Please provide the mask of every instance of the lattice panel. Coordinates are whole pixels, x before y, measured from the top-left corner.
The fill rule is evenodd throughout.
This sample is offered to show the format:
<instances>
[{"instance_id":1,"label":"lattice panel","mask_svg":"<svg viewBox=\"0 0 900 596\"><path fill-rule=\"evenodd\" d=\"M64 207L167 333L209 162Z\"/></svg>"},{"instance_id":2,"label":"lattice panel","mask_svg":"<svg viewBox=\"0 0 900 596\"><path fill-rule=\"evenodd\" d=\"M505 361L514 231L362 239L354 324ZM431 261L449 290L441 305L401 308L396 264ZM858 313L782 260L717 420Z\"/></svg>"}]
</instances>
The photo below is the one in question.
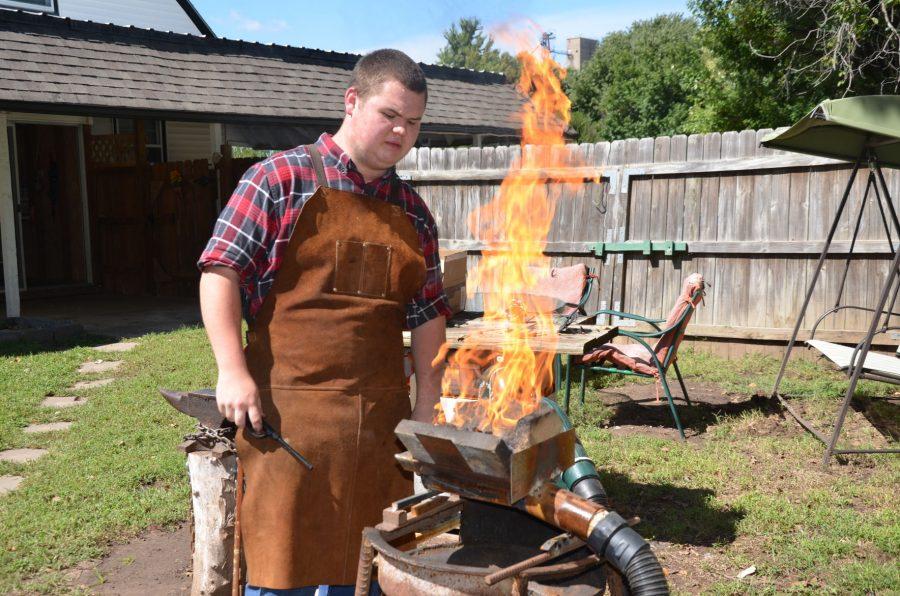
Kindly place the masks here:
<instances>
[{"instance_id":1,"label":"lattice panel","mask_svg":"<svg viewBox=\"0 0 900 596\"><path fill-rule=\"evenodd\" d=\"M134 136L130 134L112 134L92 136L89 143L88 154L91 163L97 165L134 165L136 161L136 149Z\"/></svg>"}]
</instances>

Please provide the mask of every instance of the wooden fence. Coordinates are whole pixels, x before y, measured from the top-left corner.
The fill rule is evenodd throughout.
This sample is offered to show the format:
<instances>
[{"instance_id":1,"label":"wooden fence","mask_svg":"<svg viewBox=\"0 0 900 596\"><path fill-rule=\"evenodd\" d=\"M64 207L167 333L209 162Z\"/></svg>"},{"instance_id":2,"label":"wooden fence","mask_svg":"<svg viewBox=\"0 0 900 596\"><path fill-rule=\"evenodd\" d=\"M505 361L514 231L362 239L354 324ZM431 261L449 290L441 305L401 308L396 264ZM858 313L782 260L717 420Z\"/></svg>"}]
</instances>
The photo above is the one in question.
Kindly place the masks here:
<instances>
[{"instance_id":1,"label":"wooden fence","mask_svg":"<svg viewBox=\"0 0 900 596\"><path fill-rule=\"evenodd\" d=\"M711 284L705 307L700 308L689 330L689 335L724 340L759 340L782 343L789 338L820 251L850 175L849 163L764 149L758 143L770 130L638 139L571 146L572 168L545 172L550 186L561 192L546 251L556 266L583 262L599 274L599 291L592 296L589 308L612 308L664 318L674 302L684 277L700 271ZM484 244L470 229L465 218L497 193L501 179L520 154L520 147L486 147L482 148L422 148L411 151L398 166L401 176L411 181L430 206L439 227L442 247L468 250L470 271L477 263ZM890 249L876 202L868 203L849 269L842 303L872 306L890 265ZM835 303L866 178L864 167L855 183L808 312L806 327ZM866 312L842 311L823 322L817 337L838 341L855 341L867 324ZM684 252L610 252L599 258L593 250L595 244L645 240L685 242ZM900 175L890 169L884 172L895 206L900 195ZM575 193L562 190L561 178L581 178L585 182ZM473 294L469 305L478 309L481 297Z\"/></svg>"}]
</instances>

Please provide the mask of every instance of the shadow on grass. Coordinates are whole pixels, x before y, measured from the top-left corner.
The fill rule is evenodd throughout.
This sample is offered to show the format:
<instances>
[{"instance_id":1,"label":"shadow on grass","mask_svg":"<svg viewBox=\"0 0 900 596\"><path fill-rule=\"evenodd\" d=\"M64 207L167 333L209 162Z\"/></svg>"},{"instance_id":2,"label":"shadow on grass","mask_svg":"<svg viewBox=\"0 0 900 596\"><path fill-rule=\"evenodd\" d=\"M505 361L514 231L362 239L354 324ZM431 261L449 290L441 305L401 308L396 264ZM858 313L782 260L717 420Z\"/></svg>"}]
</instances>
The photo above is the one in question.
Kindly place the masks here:
<instances>
[{"instance_id":1,"label":"shadow on grass","mask_svg":"<svg viewBox=\"0 0 900 596\"><path fill-rule=\"evenodd\" d=\"M743 509L716 505L714 491L706 489L685 488L666 483L660 484L649 484L636 482L624 474L612 471L600 471L602 481L611 501L612 509L625 517L639 516L642 522L636 528L641 535L660 541L699 546L710 546L730 543L735 540L737 523L746 515Z\"/></svg>"},{"instance_id":2,"label":"shadow on grass","mask_svg":"<svg viewBox=\"0 0 900 596\"><path fill-rule=\"evenodd\" d=\"M24 356L41 353L60 352L79 347L93 347L114 342L120 340L108 336L86 333L78 333L73 336L46 342L24 341L12 341L0 343L0 357L9 357Z\"/></svg>"},{"instance_id":3,"label":"shadow on grass","mask_svg":"<svg viewBox=\"0 0 900 596\"><path fill-rule=\"evenodd\" d=\"M716 403L699 402L693 399L690 405L675 397L675 407L684 428L697 434L704 433L711 426L730 418L737 418L749 412L777 413L778 409L773 404L770 398L756 395L738 402ZM674 426L674 421L664 395L658 403L654 398L637 399L624 393L606 390L604 403L614 411L607 424L614 426L630 425L645 426ZM610 397L618 400L611 402Z\"/></svg>"},{"instance_id":4,"label":"shadow on grass","mask_svg":"<svg viewBox=\"0 0 900 596\"><path fill-rule=\"evenodd\" d=\"M885 398L857 397L850 402L852 407L863 415L875 429L887 439L895 442L900 441L900 400L891 397Z\"/></svg>"}]
</instances>

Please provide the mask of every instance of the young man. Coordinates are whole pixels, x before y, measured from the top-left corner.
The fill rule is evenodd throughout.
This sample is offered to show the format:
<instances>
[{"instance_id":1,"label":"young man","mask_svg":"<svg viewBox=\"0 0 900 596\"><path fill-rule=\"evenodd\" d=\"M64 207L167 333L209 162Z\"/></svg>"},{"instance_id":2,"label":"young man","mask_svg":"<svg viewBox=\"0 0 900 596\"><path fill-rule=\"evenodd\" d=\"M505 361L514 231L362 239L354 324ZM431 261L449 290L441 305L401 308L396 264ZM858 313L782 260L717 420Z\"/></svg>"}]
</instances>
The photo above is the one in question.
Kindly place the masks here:
<instances>
[{"instance_id":1,"label":"young man","mask_svg":"<svg viewBox=\"0 0 900 596\"><path fill-rule=\"evenodd\" d=\"M334 137L324 133L316 143L277 154L248 169L223 212L199 263L201 311L218 367L217 400L221 412L243 429L247 420L258 430L263 417L315 466L309 471L272 441L238 433L238 454L246 477L240 525L247 567L248 594L307 594L320 585L353 585L363 527L380 522L383 507L412 492L412 485L392 457L399 450L392 430L402 418L430 421L439 396L441 371L430 366L445 338L445 319L450 313L441 283L435 222L421 198L395 175L394 165L414 146L428 99L423 71L404 53L381 49L363 57L357 64L345 98L343 123ZM411 328L418 401L411 413L403 372L402 328ZM241 308L249 324L246 349L241 348Z\"/></svg>"}]
</instances>

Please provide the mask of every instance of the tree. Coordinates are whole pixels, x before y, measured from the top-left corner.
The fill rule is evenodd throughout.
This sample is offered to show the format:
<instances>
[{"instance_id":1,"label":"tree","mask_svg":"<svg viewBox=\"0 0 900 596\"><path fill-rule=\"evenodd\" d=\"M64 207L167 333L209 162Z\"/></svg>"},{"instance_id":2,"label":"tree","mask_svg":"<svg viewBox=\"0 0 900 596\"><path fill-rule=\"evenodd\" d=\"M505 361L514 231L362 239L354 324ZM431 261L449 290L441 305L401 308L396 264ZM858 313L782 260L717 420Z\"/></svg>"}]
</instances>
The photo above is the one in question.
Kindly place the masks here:
<instances>
[{"instance_id":1,"label":"tree","mask_svg":"<svg viewBox=\"0 0 900 596\"><path fill-rule=\"evenodd\" d=\"M482 24L478 18L461 18L458 23L453 25L442 34L448 43L438 53L438 65L503 73L511 82L518 78L518 64L515 57L508 53L494 48L494 43L490 36L484 34Z\"/></svg>"},{"instance_id":2,"label":"tree","mask_svg":"<svg viewBox=\"0 0 900 596\"><path fill-rule=\"evenodd\" d=\"M687 120L695 92L704 69L696 41L697 25L694 20L674 13L636 22L627 31L611 33L602 39L595 54L581 72L571 73L567 86L573 109L572 125L578 131L580 140L591 142L634 137L669 135L685 132Z\"/></svg>"},{"instance_id":3,"label":"tree","mask_svg":"<svg viewBox=\"0 0 900 596\"><path fill-rule=\"evenodd\" d=\"M791 124L823 99L866 94L897 93L900 89L900 36L898 32L900 5L896 0L692 0L691 8L701 23L699 40L704 49L704 61L709 73L700 86L689 118L689 129L699 131L771 127Z\"/></svg>"}]
</instances>

